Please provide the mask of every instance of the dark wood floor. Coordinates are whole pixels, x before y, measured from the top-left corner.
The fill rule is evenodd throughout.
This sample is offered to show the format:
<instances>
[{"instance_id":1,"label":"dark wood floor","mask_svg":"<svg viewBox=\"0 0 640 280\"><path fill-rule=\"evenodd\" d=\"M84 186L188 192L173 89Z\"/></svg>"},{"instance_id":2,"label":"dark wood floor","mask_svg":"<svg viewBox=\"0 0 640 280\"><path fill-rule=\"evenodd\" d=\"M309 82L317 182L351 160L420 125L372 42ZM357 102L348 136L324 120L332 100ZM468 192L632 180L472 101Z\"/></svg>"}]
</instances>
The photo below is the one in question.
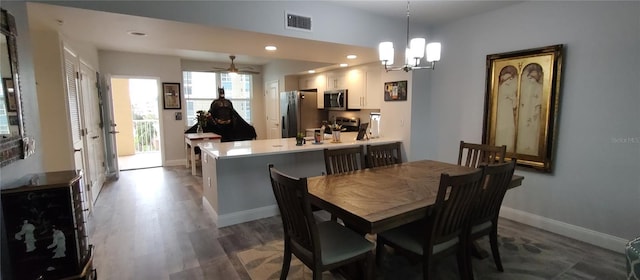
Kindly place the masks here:
<instances>
[{"instance_id":1,"label":"dark wood floor","mask_svg":"<svg viewBox=\"0 0 640 280\"><path fill-rule=\"evenodd\" d=\"M260 246L283 237L280 217L274 217L236 225L219 229L202 206L202 196L201 177L190 175L190 169L179 167L143 169L121 172L120 179L104 186L89 220L90 240L95 246L95 264L99 279L173 280L182 279L250 279L236 255L240 251ZM516 223L505 221L516 227L535 232L534 236L543 239L549 237L557 238L559 243L571 243L572 249L562 253L561 259L581 258L574 266L575 273L569 270L557 275L536 275L526 279L623 279L624 261L623 256L590 245L577 242ZM476 276L476 279L514 279L503 273L499 278ZM378 279L401 279L388 274ZM599 257L584 258L584 251ZM508 236L510 230L504 230ZM609 259L604 263L601 259Z\"/></svg>"}]
</instances>

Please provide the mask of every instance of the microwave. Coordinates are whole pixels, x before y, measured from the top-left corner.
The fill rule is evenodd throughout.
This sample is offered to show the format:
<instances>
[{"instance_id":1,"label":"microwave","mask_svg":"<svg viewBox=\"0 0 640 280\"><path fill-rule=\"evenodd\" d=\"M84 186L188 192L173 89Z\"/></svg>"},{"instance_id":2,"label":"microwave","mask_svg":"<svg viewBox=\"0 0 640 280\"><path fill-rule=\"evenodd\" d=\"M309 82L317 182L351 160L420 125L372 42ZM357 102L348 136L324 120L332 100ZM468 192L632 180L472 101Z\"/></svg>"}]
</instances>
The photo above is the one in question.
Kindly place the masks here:
<instances>
[{"instance_id":1,"label":"microwave","mask_svg":"<svg viewBox=\"0 0 640 280\"><path fill-rule=\"evenodd\" d=\"M338 90L332 90L324 92L324 110L347 110L347 89L340 89Z\"/></svg>"}]
</instances>

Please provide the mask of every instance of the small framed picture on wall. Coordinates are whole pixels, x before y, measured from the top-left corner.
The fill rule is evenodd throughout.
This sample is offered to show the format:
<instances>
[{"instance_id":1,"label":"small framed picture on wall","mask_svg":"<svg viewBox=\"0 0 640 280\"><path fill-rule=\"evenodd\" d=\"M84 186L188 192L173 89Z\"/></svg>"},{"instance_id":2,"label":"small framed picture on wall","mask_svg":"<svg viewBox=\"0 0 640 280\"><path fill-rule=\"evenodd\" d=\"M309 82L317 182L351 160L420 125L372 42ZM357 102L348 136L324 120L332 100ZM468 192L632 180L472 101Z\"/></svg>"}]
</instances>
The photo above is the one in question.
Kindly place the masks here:
<instances>
[{"instance_id":1,"label":"small framed picture on wall","mask_svg":"<svg viewBox=\"0 0 640 280\"><path fill-rule=\"evenodd\" d=\"M163 89L163 93L164 109L181 109L181 96L180 83L162 83Z\"/></svg>"},{"instance_id":2,"label":"small framed picture on wall","mask_svg":"<svg viewBox=\"0 0 640 280\"><path fill-rule=\"evenodd\" d=\"M407 101L407 80L403 81L386 82L384 85L384 101Z\"/></svg>"}]
</instances>

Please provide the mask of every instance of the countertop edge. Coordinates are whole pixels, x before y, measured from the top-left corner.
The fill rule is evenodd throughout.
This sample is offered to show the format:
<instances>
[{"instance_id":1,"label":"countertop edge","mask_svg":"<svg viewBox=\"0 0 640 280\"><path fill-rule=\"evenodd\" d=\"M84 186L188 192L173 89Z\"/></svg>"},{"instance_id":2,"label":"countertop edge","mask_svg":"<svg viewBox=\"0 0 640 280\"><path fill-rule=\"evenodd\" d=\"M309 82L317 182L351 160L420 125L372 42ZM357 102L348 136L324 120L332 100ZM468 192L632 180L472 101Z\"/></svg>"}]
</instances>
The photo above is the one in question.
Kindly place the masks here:
<instances>
[{"instance_id":1,"label":"countertop edge","mask_svg":"<svg viewBox=\"0 0 640 280\"><path fill-rule=\"evenodd\" d=\"M269 139L229 142L220 143L206 142L198 144L199 148L210 156L216 159L230 159L283 154L317 151L321 151L327 148L331 149L336 148L351 147L361 145L374 144L383 144L395 142L403 142L398 138L378 138L367 140L352 140L339 143L331 143L329 138L322 144L313 144L309 143L299 146L295 146L295 138L285 138L283 139ZM236 149L239 154L228 155L227 153L231 152Z\"/></svg>"}]
</instances>

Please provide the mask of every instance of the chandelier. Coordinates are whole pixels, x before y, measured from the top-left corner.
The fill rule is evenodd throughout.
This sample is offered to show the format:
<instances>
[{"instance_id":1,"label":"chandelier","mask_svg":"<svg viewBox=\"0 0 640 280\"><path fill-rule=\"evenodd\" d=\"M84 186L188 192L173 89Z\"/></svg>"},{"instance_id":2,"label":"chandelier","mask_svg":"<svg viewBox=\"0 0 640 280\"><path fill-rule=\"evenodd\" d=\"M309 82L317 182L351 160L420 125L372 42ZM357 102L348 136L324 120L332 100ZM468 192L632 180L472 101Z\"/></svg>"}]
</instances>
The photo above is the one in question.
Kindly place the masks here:
<instances>
[{"instance_id":1,"label":"chandelier","mask_svg":"<svg viewBox=\"0 0 640 280\"><path fill-rule=\"evenodd\" d=\"M433 42L426 44L426 38L417 38L409 39L409 24L410 15L409 2L407 2L407 43L405 51L405 61L403 66L394 67L394 50L392 42L381 42L379 45L379 58L387 72L392 71L397 71L401 70L407 72L419 69L435 69L435 63L440 60L441 43L437 42ZM423 65L420 65L420 61L426 55L427 64Z\"/></svg>"}]
</instances>

